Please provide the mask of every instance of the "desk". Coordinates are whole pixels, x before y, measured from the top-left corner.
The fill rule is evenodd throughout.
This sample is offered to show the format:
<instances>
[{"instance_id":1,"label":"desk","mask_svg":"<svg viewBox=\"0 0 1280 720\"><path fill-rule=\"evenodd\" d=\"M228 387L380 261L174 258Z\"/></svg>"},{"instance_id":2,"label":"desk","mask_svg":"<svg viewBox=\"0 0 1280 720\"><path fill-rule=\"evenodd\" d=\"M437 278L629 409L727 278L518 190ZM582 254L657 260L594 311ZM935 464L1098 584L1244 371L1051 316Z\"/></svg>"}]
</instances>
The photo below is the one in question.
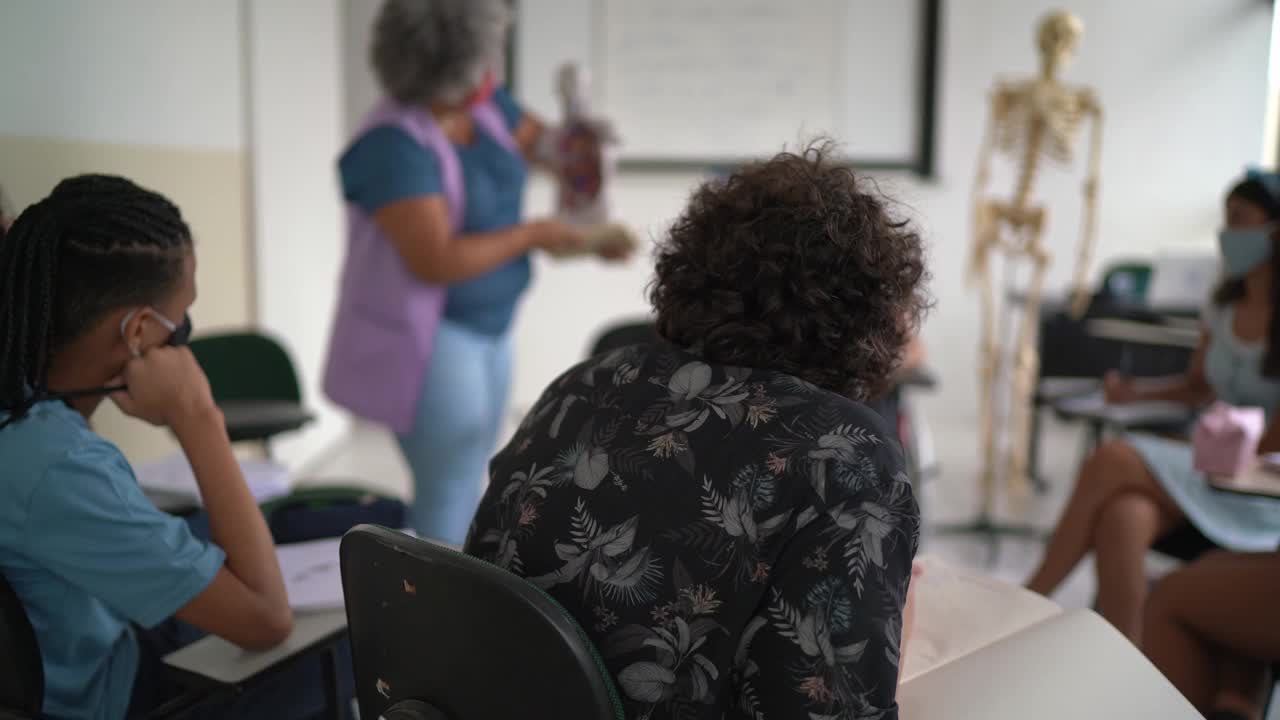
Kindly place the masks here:
<instances>
[{"instance_id":1,"label":"desk","mask_svg":"<svg viewBox=\"0 0 1280 720\"><path fill-rule=\"evenodd\" d=\"M338 678L340 670L337 643L347 631L345 609L311 613L295 613L293 631L283 644L270 650L256 652L246 651L221 638L211 635L165 656L163 660L166 665L193 678L192 689L174 700L162 712L175 711L181 714L225 695L237 693L248 683L261 679L266 681L275 670L285 668L309 656L322 654L322 681L326 697L324 718L336 720L345 716L344 705Z\"/></svg>"},{"instance_id":2,"label":"desk","mask_svg":"<svg viewBox=\"0 0 1280 720\"><path fill-rule=\"evenodd\" d=\"M1213 477L1209 480L1211 488L1224 492L1280 499L1280 474L1256 464L1253 468L1234 478L1220 477Z\"/></svg>"},{"instance_id":3,"label":"desk","mask_svg":"<svg viewBox=\"0 0 1280 720\"><path fill-rule=\"evenodd\" d=\"M1147 323L1120 319L1100 318L1086 321L1086 330L1091 336L1103 339L1126 343L1194 349L1198 347L1201 337L1201 331L1198 326L1190 327L1184 322L1172 324Z\"/></svg>"},{"instance_id":4,"label":"desk","mask_svg":"<svg viewBox=\"0 0 1280 720\"><path fill-rule=\"evenodd\" d=\"M285 661L291 660L300 654L336 640L346 630L347 622L345 609L295 614L293 632L284 643L270 650L257 652L246 651L219 637L210 635L165 656L164 661L168 666L227 685L237 685Z\"/></svg>"},{"instance_id":5,"label":"desk","mask_svg":"<svg viewBox=\"0 0 1280 720\"><path fill-rule=\"evenodd\" d=\"M1119 404L1108 404L1099 390L1085 395L1068 397L1055 402L1053 406L1058 413L1069 418L1096 422L1122 429L1134 426L1168 425L1175 426L1189 422L1195 415L1195 411L1183 404L1156 401Z\"/></svg>"}]
</instances>

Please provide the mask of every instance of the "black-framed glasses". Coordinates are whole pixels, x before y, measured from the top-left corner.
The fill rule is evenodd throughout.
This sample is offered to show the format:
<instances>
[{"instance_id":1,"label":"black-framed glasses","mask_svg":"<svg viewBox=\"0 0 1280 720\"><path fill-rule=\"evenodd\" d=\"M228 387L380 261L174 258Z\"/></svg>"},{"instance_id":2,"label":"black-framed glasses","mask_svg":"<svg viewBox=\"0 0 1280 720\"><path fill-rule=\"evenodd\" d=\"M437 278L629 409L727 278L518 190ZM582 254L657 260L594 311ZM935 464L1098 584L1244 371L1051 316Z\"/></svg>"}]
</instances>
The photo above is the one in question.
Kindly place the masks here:
<instances>
[{"instance_id":1,"label":"black-framed glasses","mask_svg":"<svg viewBox=\"0 0 1280 720\"><path fill-rule=\"evenodd\" d=\"M193 328L192 322L189 313L184 313L181 323L175 323L154 309L149 309L149 314L170 332L170 336L166 344L173 347L181 347L189 344ZM126 316L122 325L127 322L130 316Z\"/></svg>"}]
</instances>

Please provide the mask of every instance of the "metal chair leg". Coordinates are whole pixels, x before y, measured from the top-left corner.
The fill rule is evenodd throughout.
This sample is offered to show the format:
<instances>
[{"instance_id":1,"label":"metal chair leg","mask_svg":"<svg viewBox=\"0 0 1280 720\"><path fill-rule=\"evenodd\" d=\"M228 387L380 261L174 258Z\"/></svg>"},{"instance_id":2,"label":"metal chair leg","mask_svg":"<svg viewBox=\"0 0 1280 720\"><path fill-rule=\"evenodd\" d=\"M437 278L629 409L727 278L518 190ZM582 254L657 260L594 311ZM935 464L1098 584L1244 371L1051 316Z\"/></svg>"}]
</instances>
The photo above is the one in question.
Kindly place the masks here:
<instances>
[{"instance_id":1,"label":"metal chair leg","mask_svg":"<svg viewBox=\"0 0 1280 720\"><path fill-rule=\"evenodd\" d=\"M344 713L341 693L338 682L340 671L338 654L336 648L331 645L324 653L322 664L322 672L326 695L326 708L325 717L329 720L342 720Z\"/></svg>"}]
</instances>

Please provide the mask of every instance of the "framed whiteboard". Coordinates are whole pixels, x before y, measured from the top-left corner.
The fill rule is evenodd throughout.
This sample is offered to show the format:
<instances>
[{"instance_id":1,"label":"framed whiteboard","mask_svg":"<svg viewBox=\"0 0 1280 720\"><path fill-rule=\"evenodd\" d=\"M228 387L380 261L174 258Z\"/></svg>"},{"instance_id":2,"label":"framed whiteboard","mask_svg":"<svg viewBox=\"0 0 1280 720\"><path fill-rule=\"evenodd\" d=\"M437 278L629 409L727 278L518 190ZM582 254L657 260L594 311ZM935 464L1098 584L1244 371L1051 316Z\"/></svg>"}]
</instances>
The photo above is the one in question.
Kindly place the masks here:
<instances>
[{"instance_id":1,"label":"framed whiteboard","mask_svg":"<svg viewBox=\"0 0 1280 720\"><path fill-rule=\"evenodd\" d=\"M519 0L512 58L515 89L524 102L548 119L561 115L553 90L555 70L569 60L591 70L595 106L614 122L624 142L619 152L621 165L635 169L672 169L732 166L800 146L816 136L829 135L838 142L847 161L864 168L906 170L929 176L933 169L939 0L552 0Z\"/></svg>"}]
</instances>

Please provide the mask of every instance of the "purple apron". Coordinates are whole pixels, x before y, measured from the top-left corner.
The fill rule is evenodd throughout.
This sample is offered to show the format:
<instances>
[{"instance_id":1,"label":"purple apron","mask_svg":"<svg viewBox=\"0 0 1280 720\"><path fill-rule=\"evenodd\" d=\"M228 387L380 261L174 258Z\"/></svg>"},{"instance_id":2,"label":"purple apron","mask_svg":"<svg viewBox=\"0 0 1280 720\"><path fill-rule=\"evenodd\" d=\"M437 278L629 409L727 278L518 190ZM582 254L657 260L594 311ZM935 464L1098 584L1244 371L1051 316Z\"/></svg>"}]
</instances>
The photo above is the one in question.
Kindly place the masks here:
<instances>
[{"instance_id":1,"label":"purple apron","mask_svg":"<svg viewBox=\"0 0 1280 720\"><path fill-rule=\"evenodd\" d=\"M372 217L350 202L348 206L348 245L323 381L324 392L333 402L357 416L383 424L400 435L411 432L444 306L447 288L422 282L410 272L393 243L379 230ZM378 126L398 127L438 158L453 233L460 232L465 212L465 195L461 164L452 145L425 109L404 107L384 99L366 117L355 138ZM476 124L512 153L520 152L499 109L490 101L472 110Z\"/></svg>"}]
</instances>

